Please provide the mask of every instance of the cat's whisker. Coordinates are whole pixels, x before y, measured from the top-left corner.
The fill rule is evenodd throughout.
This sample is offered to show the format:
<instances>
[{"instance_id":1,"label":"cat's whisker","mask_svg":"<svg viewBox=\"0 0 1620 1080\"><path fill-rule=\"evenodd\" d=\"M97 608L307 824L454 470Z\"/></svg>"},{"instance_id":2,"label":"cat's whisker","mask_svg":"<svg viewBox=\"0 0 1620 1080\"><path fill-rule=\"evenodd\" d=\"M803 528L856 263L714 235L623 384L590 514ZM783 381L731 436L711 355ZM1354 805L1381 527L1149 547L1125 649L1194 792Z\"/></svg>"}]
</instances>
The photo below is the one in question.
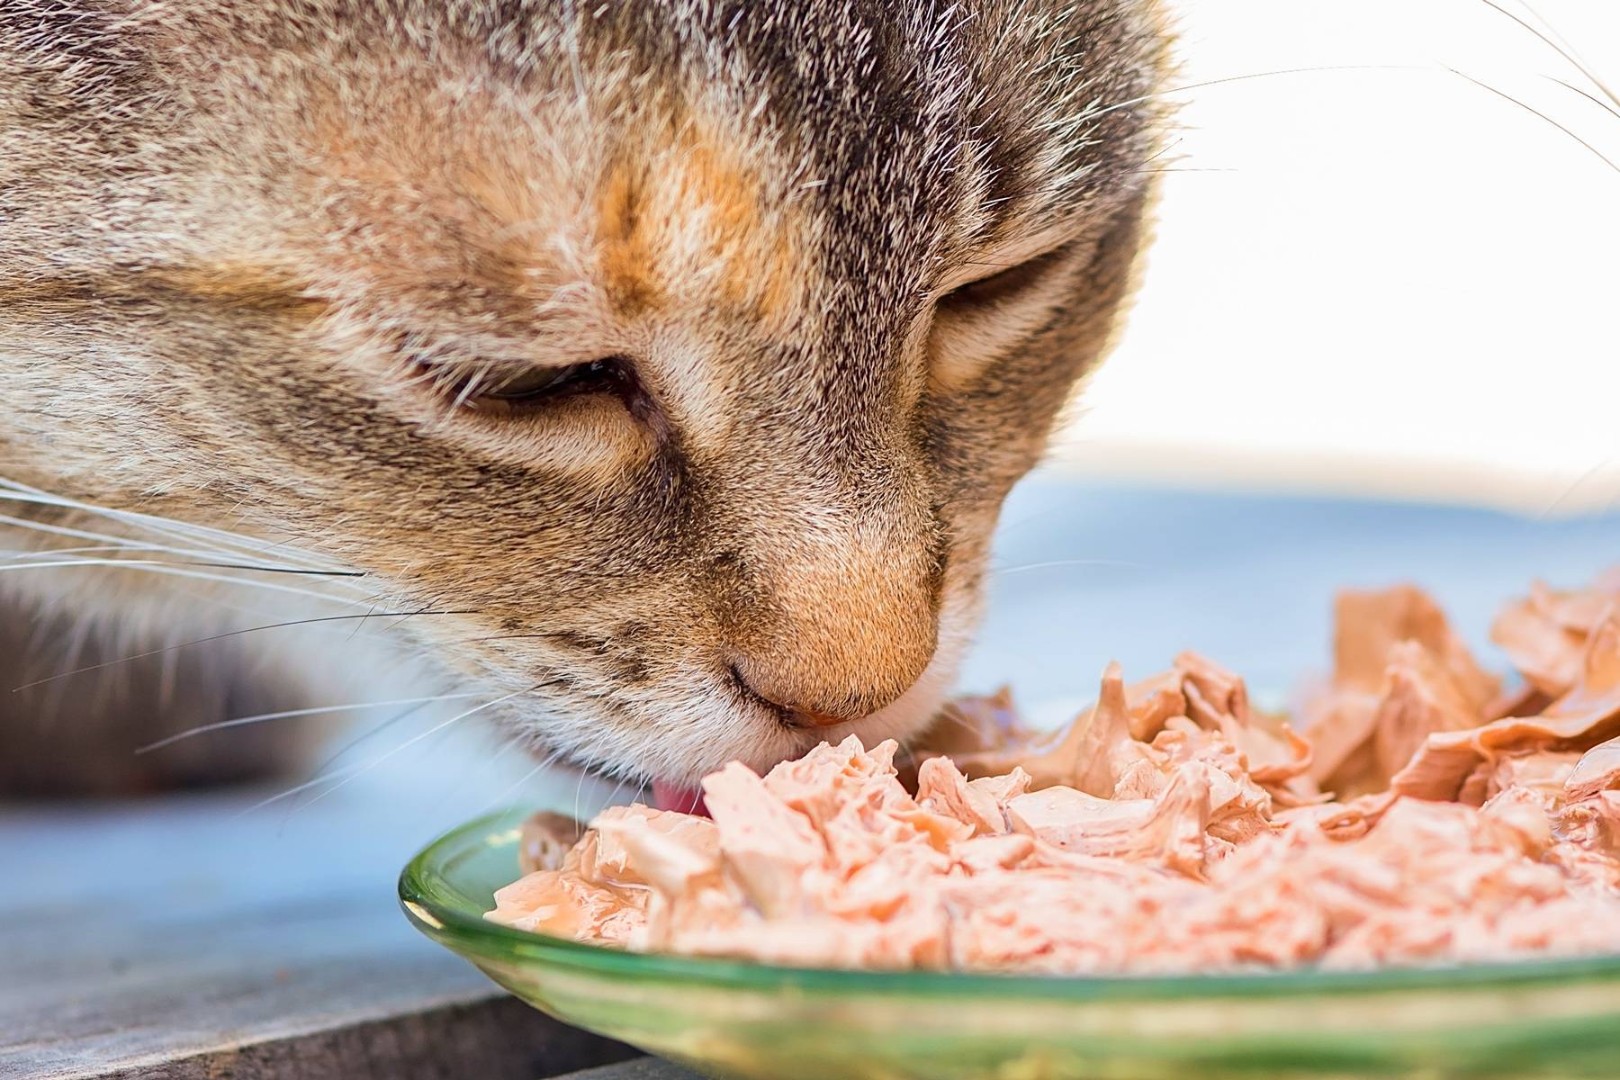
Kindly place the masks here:
<instances>
[{"instance_id":1,"label":"cat's whisker","mask_svg":"<svg viewBox=\"0 0 1620 1080\"><path fill-rule=\"evenodd\" d=\"M518 733L504 741L497 751L487 759L487 764L493 764L499 761L514 747L524 744L530 737L528 732L520 730Z\"/></svg>"},{"instance_id":2,"label":"cat's whisker","mask_svg":"<svg viewBox=\"0 0 1620 1080\"><path fill-rule=\"evenodd\" d=\"M63 548L12 549L4 553L6 557L0 563L10 564L40 561L72 555L125 551L154 551L158 549L133 545L87 545Z\"/></svg>"},{"instance_id":3,"label":"cat's whisker","mask_svg":"<svg viewBox=\"0 0 1620 1080\"><path fill-rule=\"evenodd\" d=\"M1427 65L1399 64L1347 64L1281 69L1220 77L1176 86L1085 110L1063 121L1063 129L1077 129L1095 120L1114 112L1195 90L1239 82L1289 75L1347 71L1398 71L1427 72L1435 69Z\"/></svg>"},{"instance_id":4,"label":"cat's whisker","mask_svg":"<svg viewBox=\"0 0 1620 1080\"><path fill-rule=\"evenodd\" d=\"M607 801L610 804L615 804L621 791L632 777L621 772L617 776L617 781L613 790Z\"/></svg>"},{"instance_id":5,"label":"cat's whisker","mask_svg":"<svg viewBox=\"0 0 1620 1080\"><path fill-rule=\"evenodd\" d=\"M367 763L366 769L373 768L421 741L444 730L459 721L541 688L546 684L540 683L521 690L512 692L457 714L431 727ZM314 797L310 802L315 802L345 785L352 777L348 777Z\"/></svg>"},{"instance_id":6,"label":"cat's whisker","mask_svg":"<svg viewBox=\"0 0 1620 1080\"><path fill-rule=\"evenodd\" d=\"M368 767L366 763L356 763L334 772L317 776L258 802L238 812L234 817L241 817L314 788L337 780L342 777L354 775Z\"/></svg>"},{"instance_id":7,"label":"cat's whisker","mask_svg":"<svg viewBox=\"0 0 1620 1080\"><path fill-rule=\"evenodd\" d=\"M1059 559L1001 567L991 567L987 572L987 576L1004 576L1052 568L1077 567L1087 567L1144 570L1148 568L1146 564L1125 560L1097 559Z\"/></svg>"},{"instance_id":8,"label":"cat's whisker","mask_svg":"<svg viewBox=\"0 0 1620 1080\"><path fill-rule=\"evenodd\" d=\"M132 548L142 550L156 550L189 555L197 553L192 549L182 549L89 530L59 525L6 514L0 514L0 523L15 526L26 530L43 534L101 541L114 549ZM6 498L5 492L0 490L0 498Z\"/></svg>"},{"instance_id":9,"label":"cat's whisker","mask_svg":"<svg viewBox=\"0 0 1620 1080\"><path fill-rule=\"evenodd\" d=\"M189 542L206 541L205 548L209 552L229 557L259 559L268 555L280 563L302 563L315 568L335 568L331 561L299 550L283 543L258 539L219 529L131 511L113 509L60 496L0 476L0 500L65 509L100 517L160 535ZM50 532L60 532L117 543L125 538L36 522L23 521L24 526Z\"/></svg>"},{"instance_id":10,"label":"cat's whisker","mask_svg":"<svg viewBox=\"0 0 1620 1080\"><path fill-rule=\"evenodd\" d=\"M341 600L336 592L369 593L370 589L361 589L357 583L341 579L364 577L359 571L278 565L264 561L251 554L179 548L76 530L0 515L0 524L10 524L40 532L106 541L107 550L146 554L170 554L187 558L186 562L108 558L88 563L76 562L63 565L101 565L130 568L179 567L167 572L210 580L250 584L257 587L284 590L279 586L270 586L251 578L200 574L197 570L220 569L239 570L245 574L256 573L294 574L325 578L331 583L324 592L300 591L304 594L325 600ZM44 548L30 554L26 562L19 551L14 567L56 565L46 560L81 549Z\"/></svg>"},{"instance_id":11,"label":"cat's whisker","mask_svg":"<svg viewBox=\"0 0 1620 1080\"><path fill-rule=\"evenodd\" d=\"M1620 172L1620 164L1570 128L1556 120L1544 112L1508 93L1454 68L1447 68L1454 74L1536 116L1559 130L1589 151L1616 172Z\"/></svg>"},{"instance_id":12,"label":"cat's whisker","mask_svg":"<svg viewBox=\"0 0 1620 1080\"><path fill-rule=\"evenodd\" d=\"M1135 171L1135 175L1157 175L1187 173L1232 173L1241 171L1235 168L1215 167L1188 167L1172 166L1153 169L1139 169Z\"/></svg>"},{"instance_id":13,"label":"cat's whisker","mask_svg":"<svg viewBox=\"0 0 1620 1080\"><path fill-rule=\"evenodd\" d=\"M368 728L344 743L324 759L314 770L319 775L358 746L426 708L434 699L429 698L397 713L385 720Z\"/></svg>"},{"instance_id":14,"label":"cat's whisker","mask_svg":"<svg viewBox=\"0 0 1620 1080\"><path fill-rule=\"evenodd\" d=\"M377 701L365 701L270 712L241 717L200 725L137 748L136 754L148 753L193 737L212 732L275 720L335 713L353 710L379 708L396 705L421 704L464 699L482 696L479 692L459 693Z\"/></svg>"},{"instance_id":15,"label":"cat's whisker","mask_svg":"<svg viewBox=\"0 0 1620 1080\"><path fill-rule=\"evenodd\" d=\"M510 692L452 716L436 724L367 762L348 767L326 776L318 776L259 802L243 810L242 814L253 812L333 780L337 781L305 804L307 806L341 788L356 776L377 766L437 733L464 719L541 688L546 684L540 683L521 690Z\"/></svg>"},{"instance_id":16,"label":"cat's whisker","mask_svg":"<svg viewBox=\"0 0 1620 1080\"><path fill-rule=\"evenodd\" d=\"M260 573L283 574L327 578L364 578L368 576L365 571L344 570L303 569L299 568L220 562L195 562L187 565L221 569L236 569Z\"/></svg>"},{"instance_id":17,"label":"cat's whisker","mask_svg":"<svg viewBox=\"0 0 1620 1080\"><path fill-rule=\"evenodd\" d=\"M180 649L266 630L384 617L406 618L429 616L471 614L475 612L464 610L441 611L424 610L412 612L379 614L375 612L305 618L236 629L159 648L128 655L115 659L62 672L14 687L14 692L77 675L107 668L161 654L170 653Z\"/></svg>"},{"instance_id":18,"label":"cat's whisker","mask_svg":"<svg viewBox=\"0 0 1620 1080\"><path fill-rule=\"evenodd\" d=\"M1608 457L1597 462L1570 482L1556 497L1542 507L1535 516L1535 520L1544 520L1554 513L1584 485L1611 467L1617 459L1613 457Z\"/></svg>"},{"instance_id":19,"label":"cat's whisker","mask_svg":"<svg viewBox=\"0 0 1620 1080\"><path fill-rule=\"evenodd\" d=\"M79 552L118 551L174 555L200 561L191 564L200 566L339 577L363 577L362 571L279 566L259 559L254 556L208 549L184 548L37 521L12 515L0 514L0 524L48 535L100 541L101 545L69 548L44 548L25 553L41 557ZM228 563L201 561L221 558L250 561Z\"/></svg>"},{"instance_id":20,"label":"cat's whisker","mask_svg":"<svg viewBox=\"0 0 1620 1080\"><path fill-rule=\"evenodd\" d=\"M80 559L14 564L0 567L0 573L30 570L96 567L125 570L131 570L226 584L247 586L266 591L282 593L333 603L353 604L363 602L359 599L339 597L326 593L224 574L206 573L180 565L157 560L103 559Z\"/></svg>"},{"instance_id":21,"label":"cat's whisker","mask_svg":"<svg viewBox=\"0 0 1620 1080\"><path fill-rule=\"evenodd\" d=\"M465 785L470 771L475 775L482 775L497 765L513 748L526 740L526 733L520 732L502 741L496 750L491 754L463 767L450 782L443 785L441 796L436 805L438 810L442 810L459 788ZM487 804L478 810L474 816L482 816L492 804ZM534 769L516 783L522 783L535 773Z\"/></svg>"},{"instance_id":22,"label":"cat's whisker","mask_svg":"<svg viewBox=\"0 0 1620 1080\"><path fill-rule=\"evenodd\" d=\"M581 768L578 772L576 779L576 786L573 805L572 816L576 821L580 819L580 806L583 795L583 786L586 773L585 769Z\"/></svg>"},{"instance_id":23,"label":"cat's whisker","mask_svg":"<svg viewBox=\"0 0 1620 1080\"><path fill-rule=\"evenodd\" d=\"M1620 96L1603 81L1594 70L1554 28L1527 3L1523 5L1546 29L1534 25L1518 14L1504 7L1495 0L1480 0L1488 7L1516 23L1552 49L1612 102L1620 105Z\"/></svg>"},{"instance_id":24,"label":"cat's whisker","mask_svg":"<svg viewBox=\"0 0 1620 1080\"><path fill-rule=\"evenodd\" d=\"M1620 119L1620 101L1614 100L1607 100L1565 79L1556 77L1550 77L1553 81L1588 100L1603 109L1616 119Z\"/></svg>"},{"instance_id":25,"label":"cat's whisker","mask_svg":"<svg viewBox=\"0 0 1620 1080\"><path fill-rule=\"evenodd\" d=\"M976 733L978 730L967 718L954 708L946 708L939 711L936 715L935 720L946 720L959 726L967 731Z\"/></svg>"},{"instance_id":26,"label":"cat's whisker","mask_svg":"<svg viewBox=\"0 0 1620 1080\"><path fill-rule=\"evenodd\" d=\"M52 549L15 553L0 570L16 570L89 565L109 567L149 568L154 566L183 568L190 567L209 569L232 569L255 573L274 573L318 577L363 577L364 573L345 571L330 571L199 561L177 562L162 560L115 559L111 558L46 561L55 556L101 550L140 550L127 548L88 547L84 548Z\"/></svg>"}]
</instances>

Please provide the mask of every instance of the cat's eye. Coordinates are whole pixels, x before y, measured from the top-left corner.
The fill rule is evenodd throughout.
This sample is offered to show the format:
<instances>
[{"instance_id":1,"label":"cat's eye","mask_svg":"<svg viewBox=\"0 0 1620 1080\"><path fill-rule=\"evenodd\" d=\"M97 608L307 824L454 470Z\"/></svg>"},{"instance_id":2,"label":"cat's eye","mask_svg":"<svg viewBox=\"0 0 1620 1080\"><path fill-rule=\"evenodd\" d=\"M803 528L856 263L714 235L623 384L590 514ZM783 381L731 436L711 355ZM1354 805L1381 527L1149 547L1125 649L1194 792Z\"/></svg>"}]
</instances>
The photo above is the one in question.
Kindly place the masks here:
<instances>
[{"instance_id":1,"label":"cat's eye","mask_svg":"<svg viewBox=\"0 0 1620 1080\"><path fill-rule=\"evenodd\" d=\"M564 399L597 394L612 394L630 404L641 396L640 385L631 362L622 356L610 356L562 367L527 367L513 371L464 378L448 384L439 383L440 390L466 409L490 411L520 411L543 407Z\"/></svg>"},{"instance_id":2,"label":"cat's eye","mask_svg":"<svg viewBox=\"0 0 1620 1080\"><path fill-rule=\"evenodd\" d=\"M624 361L616 356L558 368L536 368L520 372L506 378L489 380L477 387L469 399L474 402L482 400L515 405L533 404L567 395L616 390L629 374Z\"/></svg>"},{"instance_id":3,"label":"cat's eye","mask_svg":"<svg viewBox=\"0 0 1620 1080\"><path fill-rule=\"evenodd\" d=\"M937 303L941 310L951 312L965 312L993 309L1017 298L1037 285L1063 264L1067 259L1071 249L1066 245L964 284L944 295Z\"/></svg>"},{"instance_id":4,"label":"cat's eye","mask_svg":"<svg viewBox=\"0 0 1620 1080\"><path fill-rule=\"evenodd\" d=\"M932 386L938 393L956 393L972 387L982 375L1050 321L1052 312L1072 296L1072 280L1084 254L1074 241L1020 262L1005 262L999 267L987 262L962 267L963 271L977 269L982 275L946 293L935 304L929 339L929 372Z\"/></svg>"}]
</instances>

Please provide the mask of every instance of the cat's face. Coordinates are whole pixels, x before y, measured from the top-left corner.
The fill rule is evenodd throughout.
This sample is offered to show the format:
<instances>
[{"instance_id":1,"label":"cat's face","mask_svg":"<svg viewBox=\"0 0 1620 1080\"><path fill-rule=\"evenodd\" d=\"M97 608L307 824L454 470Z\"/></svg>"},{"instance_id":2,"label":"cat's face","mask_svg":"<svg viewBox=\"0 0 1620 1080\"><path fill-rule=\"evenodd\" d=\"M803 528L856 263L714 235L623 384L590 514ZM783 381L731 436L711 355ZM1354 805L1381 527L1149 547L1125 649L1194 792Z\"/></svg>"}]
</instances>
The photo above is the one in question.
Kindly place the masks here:
<instances>
[{"instance_id":1,"label":"cat's face","mask_svg":"<svg viewBox=\"0 0 1620 1080\"><path fill-rule=\"evenodd\" d=\"M6 438L14 448L54 444L73 493L133 505L148 491L178 491L200 519L287 534L384 580L403 603L467 612L414 623L449 663L517 696L510 715L567 758L682 784L734 757L761 766L852 729L869 739L914 732L942 698L969 634L999 502L1035 460L1072 387L1104 347L1140 239L1162 46L1156 12L1139 0L866 4L662 1L208 5L136 4L134 24L103 14L69 27L99 84L60 66L27 74L47 90L6 170L34 152L62 163L56 210L24 209L0 246L0 278L29 281L0 323L0 367L49 356L50 378L7 371L21 417ZM77 136L50 127L54 108L81 110Z\"/></svg>"}]
</instances>

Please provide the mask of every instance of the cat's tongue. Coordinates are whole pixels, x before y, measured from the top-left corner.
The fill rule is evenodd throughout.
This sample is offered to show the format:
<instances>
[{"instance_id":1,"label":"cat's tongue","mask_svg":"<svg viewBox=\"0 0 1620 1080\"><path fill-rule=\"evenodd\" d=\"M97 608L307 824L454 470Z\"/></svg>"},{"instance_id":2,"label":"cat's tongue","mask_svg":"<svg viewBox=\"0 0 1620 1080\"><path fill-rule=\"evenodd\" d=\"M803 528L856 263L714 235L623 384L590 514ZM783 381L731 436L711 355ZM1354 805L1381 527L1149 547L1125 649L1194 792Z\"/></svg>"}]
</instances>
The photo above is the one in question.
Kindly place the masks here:
<instances>
[{"instance_id":1,"label":"cat's tongue","mask_svg":"<svg viewBox=\"0 0 1620 1080\"><path fill-rule=\"evenodd\" d=\"M655 782L652 789L654 806L658 809L696 815L704 817L710 816L701 791L697 789L683 788L660 782Z\"/></svg>"}]
</instances>

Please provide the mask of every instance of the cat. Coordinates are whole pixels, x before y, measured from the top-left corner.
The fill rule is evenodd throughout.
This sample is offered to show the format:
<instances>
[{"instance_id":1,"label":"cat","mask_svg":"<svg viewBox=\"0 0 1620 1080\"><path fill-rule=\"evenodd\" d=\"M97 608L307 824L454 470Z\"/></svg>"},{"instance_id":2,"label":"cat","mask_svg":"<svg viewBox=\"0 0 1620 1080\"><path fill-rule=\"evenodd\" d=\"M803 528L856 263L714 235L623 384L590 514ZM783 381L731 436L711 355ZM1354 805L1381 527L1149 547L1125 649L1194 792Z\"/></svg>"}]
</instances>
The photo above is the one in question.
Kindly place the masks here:
<instances>
[{"instance_id":1,"label":"cat","mask_svg":"<svg viewBox=\"0 0 1620 1080\"><path fill-rule=\"evenodd\" d=\"M233 6L204 0L0 0L0 460L5 620L13 627L87 626L78 660L44 650L63 634L27 634L10 652L18 683L218 630L237 592L291 605L328 603L423 650L460 686L489 694L486 711L564 761L680 789L733 758L760 769L826 739L906 737L934 717L973 630L997 511L1111 341L1148 235L1170 30L1152 0L753 0L282 0ZM233 637L167 680L190 688L186 723L231 709L248 645ZM109 716L58 767L95 757L101 737L170 710L107 691L60 709ZM3 718L14 751L41 687Z\"/></svg>"}]
</instances>

